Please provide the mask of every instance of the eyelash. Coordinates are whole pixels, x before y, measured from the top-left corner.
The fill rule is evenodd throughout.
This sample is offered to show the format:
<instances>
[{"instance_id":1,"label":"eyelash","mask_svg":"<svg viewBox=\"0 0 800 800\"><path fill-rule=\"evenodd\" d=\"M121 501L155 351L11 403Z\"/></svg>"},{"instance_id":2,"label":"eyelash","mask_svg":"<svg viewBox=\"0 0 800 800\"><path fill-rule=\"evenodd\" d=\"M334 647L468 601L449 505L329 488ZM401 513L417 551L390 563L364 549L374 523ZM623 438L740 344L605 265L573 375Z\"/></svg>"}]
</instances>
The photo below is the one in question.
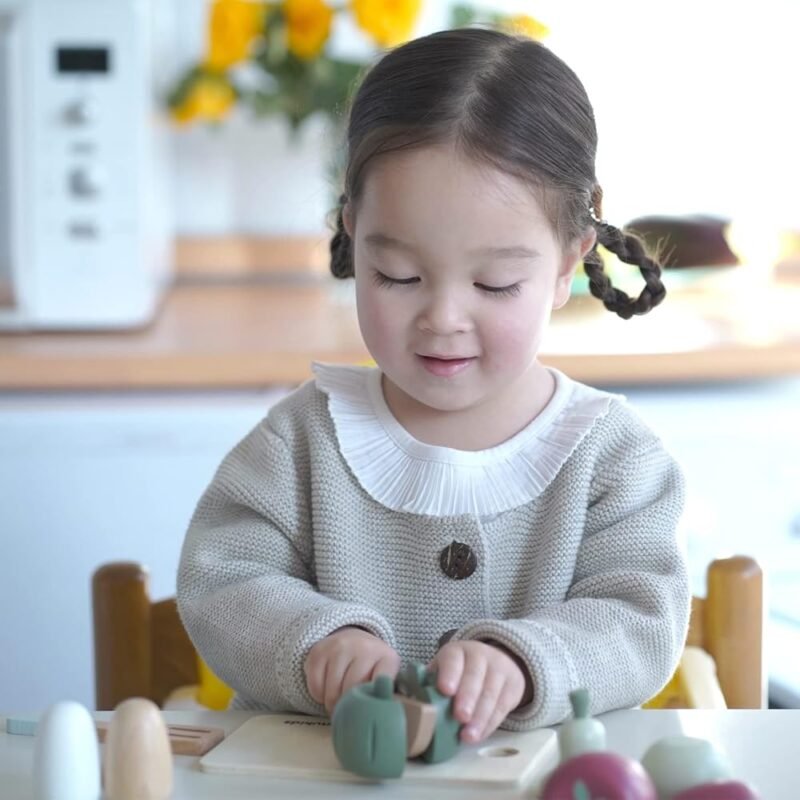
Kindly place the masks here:
<instances>
[{"instance_id":1,"label":"eyelash","mask_svg":"<svg viewBox=\"0 0 800 800\"><path fill-rule=\"evenodd\" d=\"M419 281L419 278L415 277L404 279L395 279L389 277L377 270L374 270L374 280L377 285L386 287L411 285Z\"/></svg>"},{"instance_id":2,"label":"eyelash","mask_svg":"<svg viewBox=\"0 0 800 800\"><path fill-rule=\"evenodd\" d=\"M500 296L518 296L522 288L518 282L507 286L499 287L491 287L481 284L475 284L476 287L485 292L491 295Z\"/></svg>"},{"instance_id":3,"label":"eyelash","mask_svg":"<svg viewBox=\"0 0 800 800\"><path fill-rule=\"evenodd\" d=\"M521 288L520 284L516 283L500 287L491 287L479 283L475 283L476 288L490 295L496 296L515 296L519 295ZM377 270L373 272L376 285L384 287L403 286L412 285L419 282L419 278L415 277L404 279L393 279Z\"/></svg>"}]
</instances>

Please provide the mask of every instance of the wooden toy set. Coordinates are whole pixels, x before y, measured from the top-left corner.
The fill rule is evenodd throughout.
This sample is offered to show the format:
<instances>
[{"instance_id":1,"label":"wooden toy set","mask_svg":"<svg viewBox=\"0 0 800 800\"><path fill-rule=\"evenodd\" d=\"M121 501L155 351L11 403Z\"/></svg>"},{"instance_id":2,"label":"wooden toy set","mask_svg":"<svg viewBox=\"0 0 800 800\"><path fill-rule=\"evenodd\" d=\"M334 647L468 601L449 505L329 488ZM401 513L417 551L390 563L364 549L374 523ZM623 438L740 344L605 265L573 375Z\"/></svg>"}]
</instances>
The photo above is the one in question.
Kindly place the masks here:
<instances>
[{"instance_id":1,"label":"wooden toy set","mask_svg":"<svg viewBox=\"0 0 800 800\"><path fill-rule=\"evenodd\" d=\"M221 729L197 729L184 726L166 726L157 705L138 697L119 704L108 724L95 724L86 708L75 702L57 703L46 712L36 728L8 732L35 734L34 784L37 800L61 800L67 796L98 800L103 790L106 800L166 800L172 795L172 753L205 753L198 764L203 771L313 780L377 781L396 779L410 782L526 789L537 782L541 800L760 800L754 788L736 779L726 755L709 741L686 736L664 737L650 746L639 761L608 751L604 726L589 714L589 695L583 688L569 694L574 716L557 728L518 733L499 731L479 745L460 744L460 725L451 714L452 700L435 689L435 674L418 664L410 664L393 680L385 674L349 690L340 700L330 721L311 717L275 714L254 716L223 740ZM98 735L105 740L101 769Z\"/></svg>"},{"instance_id":2,"label":"wooden toy set","mask_svg":"<svg viewBox=\"0 0 800 800\"><path fill-rule=\"evenodd\" d=\"M57 703L50 707L36 727L36 744L34 752L34 793L37 800L63 800L68 797L95 800L101 796L101 771L103 795L107 800L167 800L173 792L173 767L170 737L160 710L152 701L142 698L132 698L117 705L109 724L99 731L87 709L79 703L68 701ZM101 768L98 734L106 740Z\"/></svg>"},{"instance_id":3,"label":"wooden toy set","mask_svg":"<svg viewBox=\"0 0 800 800\"><path fill-rule=\"evenodd\" d=\"M352 780L357 777L368 780L400 779L411 783L524 789L539 782L541 800L759 800L755 789L735 779L727 757L709 741L686 736L666 737L653 744L639 761L608 751L603 723L589 716L589 693L582 689L569 694L574 716L555 732L549 729L520 733L498 731L481 745L462 745L459 741L459 726L450 713L450 700L435 690L435 676L419 665L412 665L401 672L394 683L387 675L353 688L337 704L331 722L297 716L272 715L252 718L200 761L201 770L326 780Z\"/></svg>"},{"instance_id":4,"label":"wooden toy set","mask_svg":"<svg viewBox=\"0 0 800 800\"><path fill-rule=\"evenodd\" d=\"M344 695L336 706L332 719L332 738L334 750L343 767L363 777L389 778L402 776L407 758L419 757L428 763L437 763L451 759L459 747L460 724L450 715L451 700L435 689L435 674L427 671L422 665L413 664L397 676L396 685L388 675L380 675L372 682L356 686Z\"/></svg>"},{"instance_id":5,"label":"wooden toy set","mask_svg":"<svg viewBox=\"0 0 800 800\"><path fill-rule=\"evenodd\" d=\"M746 784L733 779L730 765L725 755L709 741L687 736L673 736L660 739L647 750L640 762L608 751L606 747L604 728L599 721L588 716L589 696L584 688L569 694L574 718L562 724L558 731L560 763L545 782L541 795L542 800L760 800L755 790Z\"/></svg>"},{"instance_id":6,"label":"wooden toy set","mask_svg":"<svg viewBox=\"0 0 800 800\"><path fill-rule=\"evenodd\" d=\"M605 729L599 721L589 716L589 694L584 688L569 694L574 716L558 729L559 764L544 783L541 800L759 800L753 788L734 779L726 756L709 741L687 736L674 736L660 739L646 751L641 762L607 751ZM450 700L434 689L435 677L419 665L413 665L398 676L396 694L387 675L352 689L337 704L332 721L334 750L343 766L360 776L384 778L400 777L407 757L421 756L425 762L435 763L451 758L459 749L459 726L450 713Z\"/></svg>"}]
</instances>

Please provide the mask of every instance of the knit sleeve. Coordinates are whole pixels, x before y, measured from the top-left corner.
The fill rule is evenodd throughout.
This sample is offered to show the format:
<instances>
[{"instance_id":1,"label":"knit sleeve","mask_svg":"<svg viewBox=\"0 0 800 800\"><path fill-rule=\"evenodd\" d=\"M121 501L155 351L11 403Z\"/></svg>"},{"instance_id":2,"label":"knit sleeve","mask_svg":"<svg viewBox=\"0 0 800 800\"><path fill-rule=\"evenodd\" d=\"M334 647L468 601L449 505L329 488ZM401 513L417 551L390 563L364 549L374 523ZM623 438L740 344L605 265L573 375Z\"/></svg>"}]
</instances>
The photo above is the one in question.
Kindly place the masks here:
<instances>
[{"instance_id":1,"label":"knit sleeve","mask_svg":"<svg viewBox=\"0 0 800 800\"><path fill-rule=\"evenodd\" d=\"M529 670L534 689L533 702L508 716L503 727L516 731L558 723L569 715L568 693L575 688L586 687L590 693L592 713L639 705L654 695L669 679L682 653L688 623L690 595L684 555L677 540L676 526L683 507L684 487L682 472L654 435L647 433L630 449L612 448L596 467L584 532L577 554L573 582L564 601L514 620L478 620L464 626L456 635L457 639L494 640L518 656Z\"/></svg>"},{"instance_id":2,"label":"knit sleeve","mask_svg":"<svg viewBox=\"0 0 800 800\"><path fill-rule=\"evenodd\" d=\"M198 652L218 676L236 690L238 704L322 715L325 709L308 694L303 667L308 652L315 643L342 626L360 626L395 646L391 628L381 615L365 605L335 601L316 591L309 499L310 471L307 454L289 447L265 420L235 447L221 465L195 511L182 548L177 583L177 601L181 618Z\"/></svg>"}]
</instances>

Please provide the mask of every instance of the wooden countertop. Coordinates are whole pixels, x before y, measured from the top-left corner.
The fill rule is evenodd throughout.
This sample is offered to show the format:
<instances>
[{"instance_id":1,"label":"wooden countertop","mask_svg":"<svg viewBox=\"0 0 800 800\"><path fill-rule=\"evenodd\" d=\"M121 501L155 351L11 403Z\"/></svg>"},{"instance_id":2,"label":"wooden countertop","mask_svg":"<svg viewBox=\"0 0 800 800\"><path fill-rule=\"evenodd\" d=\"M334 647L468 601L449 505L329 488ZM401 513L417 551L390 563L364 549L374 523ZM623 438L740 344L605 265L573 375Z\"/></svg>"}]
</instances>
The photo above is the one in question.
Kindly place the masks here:
<instances>
[{"instance_id":1,"label":"wooden countertop","mask_svg":"<svg viewBox=\"0 0 800 800\"><path fill-rule=\"evenodd\" d=\"M324 240L265 246L246 246L232 239L228 248L184 240L178 248L176 280L151 326L137 331L84 333L0 333L0 390L34 390L240 388L296 384L308 377L312 360L353 363L369 358L360 337L350 288L324 274ZM739 380L800 373L800 280L793 276L774 280L743 266L688 275L688 271L667 272L668 298L660 308L645 317L624 321L605 311L595 299L578 295L556 315L542 350L542 360L579 380L600 385ZM216 259L228 265L224 273L210 269ZM303 271L285 270L284 266L303 263Z\"/></svg>"}]
</instances>

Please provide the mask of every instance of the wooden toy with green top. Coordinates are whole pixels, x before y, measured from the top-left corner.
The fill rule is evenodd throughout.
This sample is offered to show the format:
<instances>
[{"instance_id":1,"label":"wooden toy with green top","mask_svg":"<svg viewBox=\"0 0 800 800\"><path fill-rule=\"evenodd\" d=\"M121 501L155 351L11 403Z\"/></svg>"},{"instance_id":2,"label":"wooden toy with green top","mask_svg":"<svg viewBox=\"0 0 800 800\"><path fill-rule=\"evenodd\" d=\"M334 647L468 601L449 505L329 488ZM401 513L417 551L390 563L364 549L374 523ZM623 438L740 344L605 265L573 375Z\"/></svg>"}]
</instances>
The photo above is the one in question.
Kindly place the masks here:
<instances>
[{"instance_id":1,"label":"wooden toy with green top","mask_svg":"<svg viewBox=\"0 0 800 800\"><path fill-rule=\"evenodd\" d=\"M408 758L420 757L428 763L442 762L455 755L459 746L460 723L453 718L451 711L452 699L440 693L435 686L436 674L417 663L410 665L399 673L395 682L387 675L381 675L371 682L352 687L337 703L332 719L332 735L334 750L339 761L345 769L367 778L392 778L401 776Z\"/></svg>"}]
</instances>

